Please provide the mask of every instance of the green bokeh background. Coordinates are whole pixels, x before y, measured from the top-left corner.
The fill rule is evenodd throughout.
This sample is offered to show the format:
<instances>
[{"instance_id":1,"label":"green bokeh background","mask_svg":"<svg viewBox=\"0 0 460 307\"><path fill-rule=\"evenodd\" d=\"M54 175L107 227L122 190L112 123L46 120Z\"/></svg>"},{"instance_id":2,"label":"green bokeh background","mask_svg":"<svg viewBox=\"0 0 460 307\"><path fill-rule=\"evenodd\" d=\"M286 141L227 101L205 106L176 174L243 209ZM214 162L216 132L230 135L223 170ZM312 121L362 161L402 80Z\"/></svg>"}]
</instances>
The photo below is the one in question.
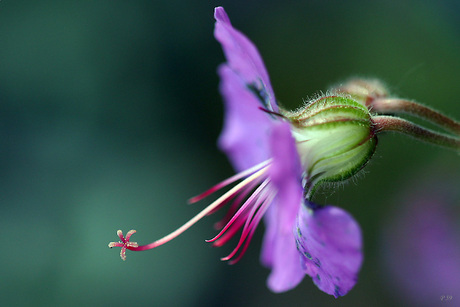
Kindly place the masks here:
<instances>
[{"instance_id":1,"label":"green bokeh background","mask_svg":"<svg viewBox=\"0 0 460 307\"><path fill-rule=\"evenodd\" d=\"M140 253L128 252L127 262L121 262L117 250L107 249L107 243L116 239L116 229L139 231L133 238L144 245L174 229L205 206L205 202L188 207L185 200L233 173L226 158L215 146L222 124L223 111L215 68L224 60L221 48L213 37L213 8L221 4L225 7L233 23L256 43L266 63L278 99L286 106L294 108L317 92L351 76L378 77L387 83L392 93L425 103L460 119L459 87L460 75L460 7L457 0L443 1L292 1L23 1L1 0L0 5L0 227L2 251L0 255L0 298L2 306L131 306L387 306L393 304L409 304L402 291L393 288L382 264L380 237L387 220L397 213L398 200L407 187L432 176L436 169L448 167L456 175L460 169L458 155L396 135L381 136L376 156L365 173L349 183L323 192L318 200L343 207L354 215L362 227L365 245L365 259L358 284L348 295L337 300L319 291L308 277L293 291L276 295L266 288L265 281L269 271L258 264L263 225L258 231L242 261L233 267L219 261L233 246L214 249L203 241L215 235L212 225L217 217L207 218L174 241L157 250Z\"/></svg>"}]
</instances>

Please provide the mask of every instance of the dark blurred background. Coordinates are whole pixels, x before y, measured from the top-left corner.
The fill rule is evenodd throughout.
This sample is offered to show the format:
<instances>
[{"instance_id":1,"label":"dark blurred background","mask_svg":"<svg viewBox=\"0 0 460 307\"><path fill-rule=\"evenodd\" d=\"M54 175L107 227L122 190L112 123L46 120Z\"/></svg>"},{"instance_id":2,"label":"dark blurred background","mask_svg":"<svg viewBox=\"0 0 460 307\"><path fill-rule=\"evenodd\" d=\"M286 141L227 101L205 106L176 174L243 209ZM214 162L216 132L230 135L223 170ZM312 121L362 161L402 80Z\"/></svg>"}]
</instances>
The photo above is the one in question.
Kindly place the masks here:
<instances>
[{"instance_id":1,"label":"dark blurred background","mask_svg":"<svg viewBox=\"0 0 460 307\"><path fill-rule=\"evenodd\" d=\"M206 201L188 207L186 200L232 174L232 167L215 146L222 124L222 101L218 91L217 67L224 59L220 46L213 37L213 8L224 5L235 27L247 34L257 45L265 61L278 99L289 108L300 106L305 99L351 76L377 77L384 81L395 95L420 101L460 119L459 83L460 79L460 8L458 0L434 1L405 0L385 1L58 1L23 1L1 0L0 5L0 225L2 250L0 254L0 299L3 306L368 306L412 305L402 288L392 287L393 280L383 265L381 246L382 229L398 212L398 199L420 181L448 175L436 169L449 169L453 177L453 189L458 188L460 165L457 154L397 135L382 135L375 158L362 175L348 183L323 192L317 200L343 207L354 215L362 227L365 246L365 259L358 284L347 296L336 299L319 291L308 276L294 291L275 295L264 285L269 271L258 263L263 228L261 224L245 257L235 267L220 262L219 257L227 255L234 246L213 249L203 241L215 235L212 225L219 217L209 217L175 240L156 250L139 253L127 252L127 262L120 261L118 249L110 250L107 242L116 240L116 230L137 229L133 240L145 245L176 228L206 205ZM459 293L451 293L458 305ZM439 297L433 297L433 305L440 302Z\"/></svg>"}]
</instances>

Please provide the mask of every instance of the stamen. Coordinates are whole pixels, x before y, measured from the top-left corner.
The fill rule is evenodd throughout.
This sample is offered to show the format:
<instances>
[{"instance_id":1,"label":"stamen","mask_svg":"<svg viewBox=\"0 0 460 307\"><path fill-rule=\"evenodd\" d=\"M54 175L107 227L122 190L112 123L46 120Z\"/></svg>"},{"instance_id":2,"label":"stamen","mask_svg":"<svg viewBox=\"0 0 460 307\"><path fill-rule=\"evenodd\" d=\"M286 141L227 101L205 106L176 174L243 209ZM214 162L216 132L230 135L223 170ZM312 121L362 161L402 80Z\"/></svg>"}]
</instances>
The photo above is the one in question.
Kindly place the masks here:
<instances>
[{"instance_id":1,"label":"stamen","mask_svg":"<svg viewBox=\"0 0 460 307\"><path fill-rule=\"evenodd\" d=\"M220 247L224 245L231 240L234 236L243 226L245 222L248 215L246 211L241 218L236 220L229 228L217 241L213 242L212 246L215 247Z\"/></svg>"},{"instance_id":2,"label":"stamen","mask_svg":"<svg viewBox=\"0 0 460 307\"><path fill-rule=\"evenodd\" d=\"M262 183L246 201L234 215L221 231L213 238L209 240L206 240L206 242L213 242L220 238L222 235L247 208L254 204L254 200L256 203L254 206L255 208L257 203L258 198L260 194L267 185L269 181L268 179Z\"/></svg>"},{"instance_id":3,"label":"stamen","mask_svg":"<svg viewBox=\"0 0 460 307\"><path fill-rule=\"evenodd\" d=\"M277 193L267 193L264 196L258 209L257 213L253 214L251 221L247 220L242 235L238 244L235 249L226 257L220 259L224 261L229 260L234 257L237 252L240 248L243 243L245 243L239 254L236 259L229 262L229 264L234 264L238 262L242 257L245 253L247 249L255 231L260 221L263 216Z\"/></svg>"},{"instance_id":4,"label":"stamen","mask_svg":"<svg viewBox=\"0 0 460 307\"><path fill-rule=\"evenodd\" d=\"M269 159L265 161L235 175L215 185L206 191L196 196L189 199L187 203L191 204L195 203L203 199L217 191L226 186L259 170L270 164L272 159Z\"/></svg>"},{"instance_id":5,"label":"stamen","mask_svg":"<svg viewBox=\"0 0 460 307\"><path fill-rule=\"evenodd\" d=\"M236 213L246 197L249 193L251 191L260 183L255 181L250 184L247 185L243 190L233 201L230 207L224 217L219 221L214 224L214 228L217 230L221 230L231 219L235 213Z\"/></svg>"},{"instance_id":6,"label":"stamen","mask_svg":"<svg viewBox=\"0 0 460 307\"><path fill-rule=\"evenodd\" d=\"M226 199L223 201L222 201L220 205L215 207L214 209L207 213L207 216L211 215L219 210L230 202L232 201L234 202L238 199L239 199L242 193L241 191L237 191L231 195ZM246 187L245 187L241 189L246 191Z\"/></svg>"},{"instance_id":7,"label":"stamen","mask_svg":"<svg viewBox=\"0 0 460 307\"><path fill-rule=\"evenodd\" d=\"M257 206L253 206L245 221L241 236L237 245L229 255L220 259L223 261L226 261L232 258L237 252L243 243L246 239L252 228L250 226L252 225L253 219L257 210L261 204L265 201L266 198L261 199L258 199Z\"/></svg>"},{"instance_id":8,"label":"stamen","mask_svg":"<svg viewBox=\"0 0 460 307\"><path fill-rule=\"evenodd\" d=\"M123 260L127 259L125 253L127 249L135 251L141 251L155 248L166 243L178 236L193 225L203 217L216 211L226 204L233 200L233 203L224 219L219 222L217 226L225 225L216 237L206 242L213 242L213 246L220 246L228 242L239 229L244 226L240 241L235 249L225 260L232 258L236 253L244 242L248 244L257 225L262 215L260 207L265 207L268 197L267 187L269 183L269 179L265 175L269 168L271 158L249 169L239 173L225 180L203 193L190 199L188 203L193 203L206 197L225 186L245 177L246 178L229 190L190 220L176 230L156 241L146 245L140 246L135 242L129 242L130 238L136 231L132 230L128 232L125 239L120 229L117 233L120 238L121 242L111 242L108 247L121 247L120 255ZM247 198L242 206L241 203L256 186L258 188ZM243 253L246 248L244 246Z\"/></svg>"},{"instance_id":9,"label":"stamen","mask_svg":"<svg viewBox=\"0 0 460 307\"><path fill-rule=\"evenodd\" d=\"M139 251L151 249L155 248L164 244L170 241L182 233L193 225L202 218L219 206L230 197L238 192L250 183L263 175L268 171L268 167L266 166L242 181L219 198L183 225L174 231L162 238L156 241L146 245L135 247L126 246L129 249L135 251Z\"/></svg>"}]
</instances>

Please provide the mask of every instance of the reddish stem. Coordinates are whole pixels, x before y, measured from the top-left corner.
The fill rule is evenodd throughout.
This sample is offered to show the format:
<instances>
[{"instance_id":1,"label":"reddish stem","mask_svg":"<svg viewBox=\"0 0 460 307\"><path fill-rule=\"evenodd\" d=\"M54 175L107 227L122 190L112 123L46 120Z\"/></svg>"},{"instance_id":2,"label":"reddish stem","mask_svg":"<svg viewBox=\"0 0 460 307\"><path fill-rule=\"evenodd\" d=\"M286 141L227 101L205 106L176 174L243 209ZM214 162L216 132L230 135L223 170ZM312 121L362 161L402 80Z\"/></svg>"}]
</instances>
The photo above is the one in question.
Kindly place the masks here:
<instances>
[{"instance_id":1,"label":"reddish stem","mask_svg":"<svg viewBox=\"0 0 460 307\"><path fill-rule=\"evenodd\" d=\"M460 135L460 123L452 119L433 109L418 103L411 101L401 99L393 98L377 98L371 102L373 110L382 113L403 113L407 114L414 115L423 119L431 122L443 128L447 131L451 132L455 134Z\"/></svg>"},{"instance_id":2,"label":"reddish stem","mask_svg":"<svg viewBox=\"0 0 460 307\"><path fill-rule=\"evenodd\" d=\"M453 149L460 152L460 138L453 137L430 130L417 125L409 121L397 117L387 116L374 116L373 119L377 133L385 131L389 131L402 133L413 137L420 140L433 144Z\"/></svg>"}]
</instances>

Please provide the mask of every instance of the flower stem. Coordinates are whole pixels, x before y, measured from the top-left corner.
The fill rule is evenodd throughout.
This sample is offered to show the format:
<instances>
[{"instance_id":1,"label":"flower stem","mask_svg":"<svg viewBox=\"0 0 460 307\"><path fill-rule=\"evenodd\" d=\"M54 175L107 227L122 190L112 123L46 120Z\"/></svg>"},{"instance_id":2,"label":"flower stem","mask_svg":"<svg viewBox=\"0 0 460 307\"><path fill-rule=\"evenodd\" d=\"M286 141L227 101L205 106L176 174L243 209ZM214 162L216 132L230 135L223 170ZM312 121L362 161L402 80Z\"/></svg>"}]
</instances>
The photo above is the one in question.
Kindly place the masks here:
<instances>
[{"instance_id":1,"label":"flower stem","mask_svg":"<svg viewBox=\"0 0 460 307\"><path fill-rule=\"evenodd\" d=\"M448 148L453 149L460 153L460 138L447 135L443 134L424 128L413 123L407 120L396 117L388 116L374 116L373 119L375 126L376 130L378 133L386 131L397 132L405 134L413 137L420 140L436 145Z\"/></svg>"},{"instance_id":2,"label":"flower stem","mask_svg":"<svg viewBox=\"0 0 460 307\"><path fill-rule=\"evenodd\" d=\"M407 114L414 115L423 119L431 122L446 130L460 136L460 123L435 110L421 104L411 101L402 99L392 98L379 98L372 101L373 110L382 113L403 113Z\"/></svg>"}]
</instances>

